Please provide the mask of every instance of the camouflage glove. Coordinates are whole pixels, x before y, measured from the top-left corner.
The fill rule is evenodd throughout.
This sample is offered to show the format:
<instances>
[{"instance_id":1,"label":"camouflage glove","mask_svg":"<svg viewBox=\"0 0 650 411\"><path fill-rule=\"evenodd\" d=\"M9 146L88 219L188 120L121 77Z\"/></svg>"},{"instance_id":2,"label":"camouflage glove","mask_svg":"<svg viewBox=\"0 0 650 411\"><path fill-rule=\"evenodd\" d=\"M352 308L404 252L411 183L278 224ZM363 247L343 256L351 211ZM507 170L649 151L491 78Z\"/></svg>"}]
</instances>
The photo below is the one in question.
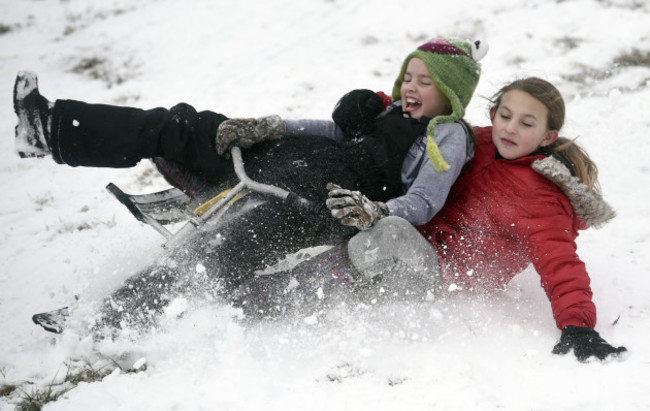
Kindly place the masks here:
<instances>
[{"instance_id":1,"label":"camouflage glove","mask_svg":"<svg viewBox=\"0 0 650 411\"><path fill-rule=\"evenodd\" d=\"M224 121L219 125L216 136L216 146L218 154L221 155L225 153L231 145L248 148L254 144L264 141L279 139L285 136L286 132L286 125L282 118L276 115L272 115L255 119L254 118L238 119L229 119Z\"/></svg>"},{"instance_id":2,"label":"camouflage glove","mask_svg":"<svg viewBox=\"0 0 650 411\"><path fill-rule=\"evenodd\" d=\"M614 347L605 341L595 330L586 327L568 326L562 330L560 341L555 346L552 351L553 354L567 354L572 348L577 359L582 362L586 361L589 357L593 356L601 360L605 360L608 356L617 357L622 353L628 350L624 347Z\"/></svg>"},{"instance_id":3,"label":"camouflage glove","mask_svg":"<svg viewBox=\"0 0 650 411\"><path fill-rule=\"evenodd\" d=\"M344 189L334 183L330 183L326 186L329 191L326 205L331 212L332 216L340 220L343 225L355 227L361 230L366 230L372 227L378 220L389 215L389 210L386 203L370 200L359 192Z\"/></svg>"}]
</instances>

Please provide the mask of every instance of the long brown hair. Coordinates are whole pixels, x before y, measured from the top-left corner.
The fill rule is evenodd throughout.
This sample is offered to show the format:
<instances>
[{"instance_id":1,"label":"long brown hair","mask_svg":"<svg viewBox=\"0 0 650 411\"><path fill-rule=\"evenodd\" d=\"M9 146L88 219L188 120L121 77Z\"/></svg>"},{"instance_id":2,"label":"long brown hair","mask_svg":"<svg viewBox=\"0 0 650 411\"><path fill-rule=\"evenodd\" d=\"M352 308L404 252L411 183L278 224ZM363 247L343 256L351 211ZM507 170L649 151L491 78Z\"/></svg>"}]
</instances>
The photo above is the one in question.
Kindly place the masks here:
<instances>
[{"instance_id":1,"label":"long brown hair","mask_svg":"<svg viewBox=\"0 0 650 411\"><path fill-rule=\"evenodd\" d=\"M556 87L547 81L536 77L531 77L516 80L500 89L491 99L491 112L497 109L500 104L504 94L512 90L519 90L529 94L544 104L548 111L547 126L548 130L560 130L564 124L565 116L565 104L561 94ZM551 152L570 169L571 173L592 188L599 191L598 180L598 170L596 165L583 148L578 145L574 139L559 137L555 142L545 148Z\"/></svg>"}]
</instances>

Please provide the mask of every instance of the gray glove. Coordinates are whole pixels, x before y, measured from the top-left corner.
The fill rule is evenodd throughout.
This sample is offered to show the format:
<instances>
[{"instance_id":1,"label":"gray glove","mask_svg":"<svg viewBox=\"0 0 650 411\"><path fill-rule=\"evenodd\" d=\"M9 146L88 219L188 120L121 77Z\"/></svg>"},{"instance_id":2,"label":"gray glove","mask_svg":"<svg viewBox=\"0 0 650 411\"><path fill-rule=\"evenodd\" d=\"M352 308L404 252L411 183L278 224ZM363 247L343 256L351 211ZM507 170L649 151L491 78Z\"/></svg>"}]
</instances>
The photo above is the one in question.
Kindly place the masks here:
<instances>
[{"instance_id":1,"label":"gray glove","mask_svg":"<svg viewBox=\"0 0 650 411\"><path fill-rule=\"evenodd\" d=\"M254 118L238 119L237 118L225 120L219 125L216 136L216 146L218 154L221 155L225 153L232 144L244 148L248 148L255 144L263 141L279 139L286 135L286 123L278 115L272 115L255 119Z\"/></svg>"},{"instance_id":2,"label":"gray glove","mask_svg":"<svg viewBox=\"0 0 650 411\"><path fill-rule=\"evenodd\" d=\"M340 220L343 225L355 227L361 230L366 230L372 227L378 220L389 215L389 209L385 203L377 201L372 201L359 192L345 189L333 183L328 183L327 188L329 191L326 205L331 212L332 216Z\"/></svg>"}]
</instances>

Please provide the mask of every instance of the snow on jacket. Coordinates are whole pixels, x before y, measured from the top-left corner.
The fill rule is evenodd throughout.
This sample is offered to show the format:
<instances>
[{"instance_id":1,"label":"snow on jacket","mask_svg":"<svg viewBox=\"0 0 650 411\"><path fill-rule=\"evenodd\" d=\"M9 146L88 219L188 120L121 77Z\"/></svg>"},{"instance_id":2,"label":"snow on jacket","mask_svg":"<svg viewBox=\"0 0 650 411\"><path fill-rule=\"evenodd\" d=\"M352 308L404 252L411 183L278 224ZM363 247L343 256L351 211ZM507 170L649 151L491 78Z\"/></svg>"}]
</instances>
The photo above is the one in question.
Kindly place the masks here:
<instances>
[{"instance_id":1,"label":"snow on jacket","mask_svg":"<svg viewBox=\"0 0 650 411\"><path fill-rule=\"evenodd\" d=\"M541 155L534 155L514 160L497 158L491 135L491 127L475 128L478 141L473 160L454 185L444 208L431 222L419 228L438 251L443 279L447 285L467 290L480 291L504 288L511 279L532 263L540 277L542 286L548 296L557 326L561 329L569 325L594 327L596 323L596 309L593 303L589 277L584 264L577 255L575 241L579 230L602 224L613 217L614 213L596 192L578 181L558 159Z\"/></svg>"},{"instance_id":2,"label":"snow on jacket","mask_svg":"<svg viewBox=\"0 0 650 411\"><path fill-rule=\"evenodd\" d=\"M445 203L448 193L464 166L473 157L473 148L469 133L465 125L460 121L450 123L443 123L436 126L434 139L444 159L450 166L449 170L439 172L435 170L433 165L426 152L426 145L427 141L426 132L414 142L403 163L401 177L404 195L390 200L386 202L391 215L401 217L405 219L415 226L424 224L432 219ZM344 138L342 131L333 121L319 120L287 120L287 135L316 135L328 137L341 142ZM386 116L390 111L401 108L401 100L390 105L379 117Z\"/></svg>"}]
</instances>

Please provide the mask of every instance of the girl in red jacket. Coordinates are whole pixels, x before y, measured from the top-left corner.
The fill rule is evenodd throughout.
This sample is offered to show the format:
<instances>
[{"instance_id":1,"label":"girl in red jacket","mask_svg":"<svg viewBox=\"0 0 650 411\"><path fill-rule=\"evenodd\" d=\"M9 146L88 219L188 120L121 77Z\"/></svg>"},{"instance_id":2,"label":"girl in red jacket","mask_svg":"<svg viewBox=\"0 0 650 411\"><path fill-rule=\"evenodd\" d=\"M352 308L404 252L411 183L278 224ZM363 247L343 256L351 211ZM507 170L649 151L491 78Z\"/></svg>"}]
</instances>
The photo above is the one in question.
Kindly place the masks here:
<instances>
[{"instance_id":1,"label":"girl in red jacket","mask_svg":"<svg viewBox=\"0 0 650 411\"><path fill-rule=\"evenodd\" d=\"M432 278L438 277L438 290L481 292L505 288L510 280L532 263L541 278L541 284L549 299L557 326L562 330L561 338L552 353L563 354L572 349L581 362L592 356L602 359L626 351L625 347L612 347L595 331L596 317L589 277L584 264L577 255L575 241L579 230L600 225L614 217L614 212L602 199L597 186L597 168L583 150L573 141L557 136L564 122L565 106L561 94L552 84L537 78L526 78L507 85L495 95L490 113L492 127L475 128L477 140L474 157L453 186L443 209L428 223L416 229L404 220L396 217L379 218L370 229L359 233L349 241L347 262L329 262L322 258L303 263L293 270L294 278L313 281L313 271L328 273L324 278L345 279L347 284L352 277L355 291L363 289L365 294L373 287L358 287L369 279L382 285L376 289L386 294L404 296L423 296L422 272ZM367 220L373 209L372 202L360 193L333 188L328 203L334 216L349 226L359 220Z\"/></svg>"},{"instance_id":2,"label":"girl in red jacket","mask_svg":"<svg viewBox=\"0 0 650 411\"><path fill-rule=\"evenodd\" d=\"M553 353L567 353L572 347L578 359L583 360L593 355L601 359L625 351L624 347L615 348L605 342L593 329L596 323L596 309L591 297L590 280L584 264L577 255L575 241L579 230L600 225L614 217L614 212L601 198L597 185L597 168L584 151L572 141L557 136L564 122L565 108L561 93L551 84L539 78L527 78L509 84L496 93L490 113L492 127L476 128L477 142L474 159L455 184L443 211L419 229L437 250L443 282L450 287L474 290L503 288L517 274L532 263L541 279L541 284L548 296L557 326L562 330L561 341L554 347Z\"/></svg>"}]
</instances>

